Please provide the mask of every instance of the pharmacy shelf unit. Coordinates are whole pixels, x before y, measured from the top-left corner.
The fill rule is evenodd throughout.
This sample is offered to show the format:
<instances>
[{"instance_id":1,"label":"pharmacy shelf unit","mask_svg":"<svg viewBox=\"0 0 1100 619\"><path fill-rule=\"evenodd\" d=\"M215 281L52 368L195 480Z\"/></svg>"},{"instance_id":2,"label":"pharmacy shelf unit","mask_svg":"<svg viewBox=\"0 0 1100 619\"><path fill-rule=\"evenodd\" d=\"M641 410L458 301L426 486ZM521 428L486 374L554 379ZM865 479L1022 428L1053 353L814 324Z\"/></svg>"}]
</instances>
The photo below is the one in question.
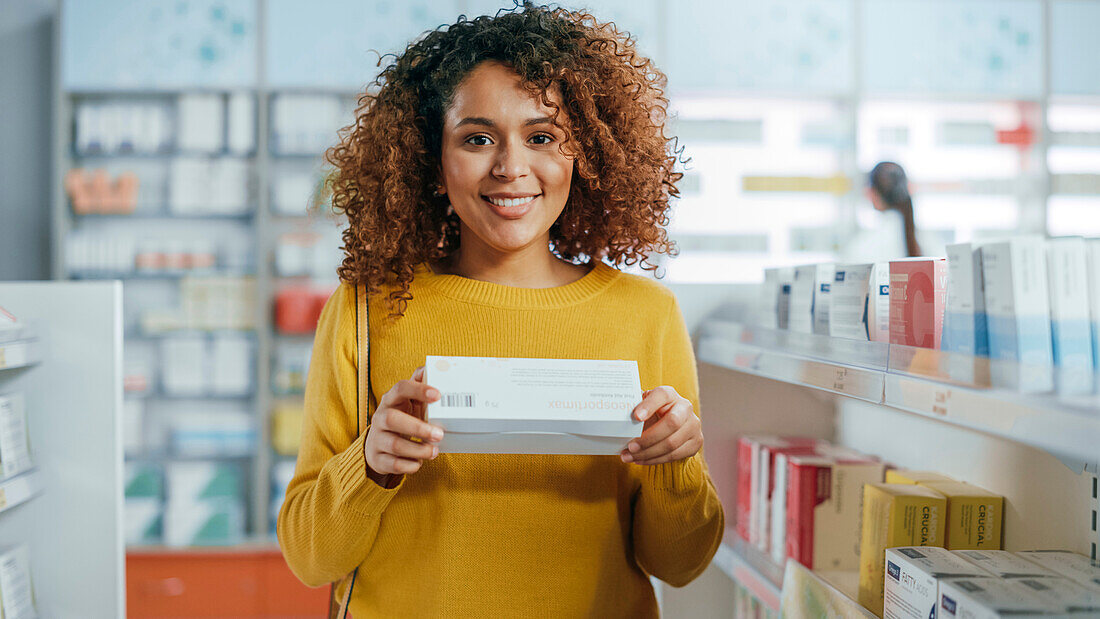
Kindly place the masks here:
<instances>
[{"instance_id":1,"label":"pharmacy shelf unit","mask_svg":"<svg viewBox=\"0 0 1100 619\"><path fill-rule=\"evenodd\" d=\"M125 615L121 412L122 402L122 285L117 282L55 282L11 283L0 283L0 304L18 318L33 325L43 351L37 365L0 371L0 393L22 393L34 469L0 483L0 530L0 546L20 543L28 545L38 616L120 617Z\"/></svg>"},{"instance_id":2,"label":"pharmacy shelf unit","mask_svg":"<svg viewBox=\"0 0 1100 619\"><path fill-rule=\"evenodd\" d=\"M699 360L730 369L890 407L995 435L1046 451L1066 461L1073 468L1095 472L1100 464L1100 398L1094 395L1061 395L1054 393L1020 393L952 379L949 370L957 360L970 373L989 361L924 349L745 326L737 323L714 321L705 326L699 341ZM1019 368L1019 372L1039 372L1039 368Z\"/></svg>"},{"instance_id":3,"label":"pharmacy shelf unit","mask_svg":"<svg viewBox=\"0 0 1100 619\"><path fill-rule=\"evenodd\" d=\"M737 438L752 434L795 435L824 439L880 458L902 468L937 471L1005 496L1004 549L1013 551L1044 548L1092 554L1100 541L1094 526L1098 426L1097 407L1086 400L1052 394L1017 395L951 381L952 359L921 356L924 365L913 365L914 349L748 327L717 316L735 316L737 312L721 307L697 331L696 354L699 364L701 414L707 443L704 453L726 515L727 535L706 576L682 589L664 588L663 612L671 616L728 617L730 580L753 593L763 609L773 612L777 589L780 608L832 608L835 616L866 616L855 601L858 577L855 572L813 572L789 560L783 567L739 539L735 531L737 496ZM1011 425L999 417L1018 418ZM896 394L892 382L902 387Z\"/></svg>"}]
</instances>

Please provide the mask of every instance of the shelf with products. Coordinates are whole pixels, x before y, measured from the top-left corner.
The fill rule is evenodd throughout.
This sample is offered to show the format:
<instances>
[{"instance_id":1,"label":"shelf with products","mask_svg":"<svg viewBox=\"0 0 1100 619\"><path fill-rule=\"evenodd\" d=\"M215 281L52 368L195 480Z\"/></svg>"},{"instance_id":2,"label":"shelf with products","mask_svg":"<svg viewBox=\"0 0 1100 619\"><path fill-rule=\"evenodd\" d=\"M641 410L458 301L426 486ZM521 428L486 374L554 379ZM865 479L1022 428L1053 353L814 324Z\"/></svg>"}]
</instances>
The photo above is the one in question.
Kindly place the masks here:
<instances>
[{"instance_id":1,"label":"shelf with products","mask_svg":"<svg viewBox=\"0 0 1100 619\"><path fill-rule=\"evenodd\" d=\"M36 364L40 360L41 350L37 337L0 342L0 370L5 370L21 368Z\"/></svg>"},{"instance_id":2,"label":"shelf with products","mask_svg":"<svg viewBox=\"0 0 1100 619\"><path fill-rule=\"evenodd\" d=\"M732 580L743 588L770 613L785 613L789 616L803 616L800 612L806 612L808 616L833 616L873 618L874 614L858 604L858 572L838 571L812 571L794 560L788 560L784 566L777 565L768 557L744 541L733 530L727 530L725 537L712 562Z\"/></svg>"},{"instance_id":3,"label":"shelf with products","mask_svg":"<svg viewBox=\"0 0 1100 619\"><path fill-rule=\"evenodd\" d=\"M41 473L34 468L19 475L0 481L0 514L12 509L30 500L44 491L44 485Z\"/></svg>"},{"instance_id":4,"label":"shelf with products","mask_svg":"<svg viewBox=\"0 0 1100 619\"><path fill-rule=\"evenodd\" d=\"M980 379L1001 363L989 359L928 349L853 340L750 326L734 322L709 321L700 334L698 359L734 370L887 406L996 435L1041 449L1072 462L1083 462L1093 470L1097 467L1096 445L1100 444L1100 396L1023 392L991 387ZM1038 373L1054 374L1054 369L1005 364L1003 374L1013 374L1028 382Z\"/></svg>"}]
</instances>

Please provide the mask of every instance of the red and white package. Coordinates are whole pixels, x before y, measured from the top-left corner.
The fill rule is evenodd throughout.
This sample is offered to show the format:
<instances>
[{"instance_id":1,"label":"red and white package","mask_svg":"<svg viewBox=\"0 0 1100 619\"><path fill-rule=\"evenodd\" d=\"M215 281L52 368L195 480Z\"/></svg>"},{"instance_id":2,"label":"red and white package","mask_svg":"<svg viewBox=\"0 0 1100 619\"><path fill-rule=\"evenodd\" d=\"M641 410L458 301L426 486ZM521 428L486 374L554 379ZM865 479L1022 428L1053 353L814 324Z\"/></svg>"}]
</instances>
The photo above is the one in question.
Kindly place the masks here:
<instances>
[{"instance_id":1,"label":"red and white package","mask_svg":"<svg viewBox=\"0 0 1100 619\"><path fill-rule=\"evenodd\" d=\"M785 522L786 556L794 559L810 569L831 570L857 570L859 566L859 547L861 534L862 497L864 484L882 482L886 464L872 459L838 453L831 455L804 456L795 455L787 456Z\"/></svg>"}]
</instances>

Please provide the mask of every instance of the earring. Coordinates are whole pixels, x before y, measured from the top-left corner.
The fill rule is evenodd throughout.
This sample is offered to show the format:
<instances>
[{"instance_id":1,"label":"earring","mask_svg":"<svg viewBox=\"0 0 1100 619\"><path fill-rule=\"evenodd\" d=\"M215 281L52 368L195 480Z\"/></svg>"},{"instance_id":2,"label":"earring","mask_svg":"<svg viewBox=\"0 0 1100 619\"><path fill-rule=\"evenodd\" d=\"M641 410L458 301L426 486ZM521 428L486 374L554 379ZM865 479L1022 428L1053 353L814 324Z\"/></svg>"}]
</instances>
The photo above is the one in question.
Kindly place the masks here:
<instances>
[{"instance_id":1,"label":"earring","mask_svg":"<svg viewBox=\"0 0 1100 619\"><path fill-rule=\"evenodd\" d=\"M440 196L445 195L445 189L441 186L437 186L435 190L435 195Z\"/></svg>"},{"instance_id":2,"label":"earring","mask_svg":"<svg viewBox=\"0 0 1100 619\"><path fill-rule=\"evenodd\" d=\"M447 208L446 214L448 217L454 215L454 210L453 206L449 204Z\"/></svg>"}]
</instances>

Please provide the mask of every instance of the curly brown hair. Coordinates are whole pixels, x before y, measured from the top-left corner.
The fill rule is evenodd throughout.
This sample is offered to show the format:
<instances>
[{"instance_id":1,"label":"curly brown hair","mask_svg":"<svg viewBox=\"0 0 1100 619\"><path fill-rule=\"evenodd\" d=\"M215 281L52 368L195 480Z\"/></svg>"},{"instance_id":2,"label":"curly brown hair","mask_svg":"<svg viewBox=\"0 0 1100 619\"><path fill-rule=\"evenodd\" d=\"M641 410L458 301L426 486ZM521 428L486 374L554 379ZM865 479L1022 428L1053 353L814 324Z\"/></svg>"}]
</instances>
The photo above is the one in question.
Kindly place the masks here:
<instances>
[{"instance_id":1,"label":"curly brown hair","mask_svg":"<svg viewBox=\"0 0 1100 619\"><path fill-rule=\"evenodd\" d=\"M647 260L650 253L677 254L666 232L670 199L679 196L676 184L683 175L673 168L682 158L675 139L664 135L668 101L664 93L666 79L649 58L639 55L629 34L584 12L517 3L515 8L470 20L461 15L456 23L428 32L393 60L358 98L355 122L340 131L340 142L325 153L326 162L335 167L328 181L334 211L346 215L349 223L343 234L345 258L337 271L342 281L364 285L371 294L390 284L389 304L394 315L404 315L415 265L445 259L459 247L460 221L448 208L448 198L434 193L440 180L443 118L457 88L470 71L484 61L500 61L517 72L525 88L558 114L564 111L566 139L559 147L574 155L574 177L565 209L550 230L550 250L558 257L580 265L596 258L616 266L640 264L645 270L658 268ZM547 93L553 87L560 95L561 107L549 101Z\"/></svg>"}]
</instances>

